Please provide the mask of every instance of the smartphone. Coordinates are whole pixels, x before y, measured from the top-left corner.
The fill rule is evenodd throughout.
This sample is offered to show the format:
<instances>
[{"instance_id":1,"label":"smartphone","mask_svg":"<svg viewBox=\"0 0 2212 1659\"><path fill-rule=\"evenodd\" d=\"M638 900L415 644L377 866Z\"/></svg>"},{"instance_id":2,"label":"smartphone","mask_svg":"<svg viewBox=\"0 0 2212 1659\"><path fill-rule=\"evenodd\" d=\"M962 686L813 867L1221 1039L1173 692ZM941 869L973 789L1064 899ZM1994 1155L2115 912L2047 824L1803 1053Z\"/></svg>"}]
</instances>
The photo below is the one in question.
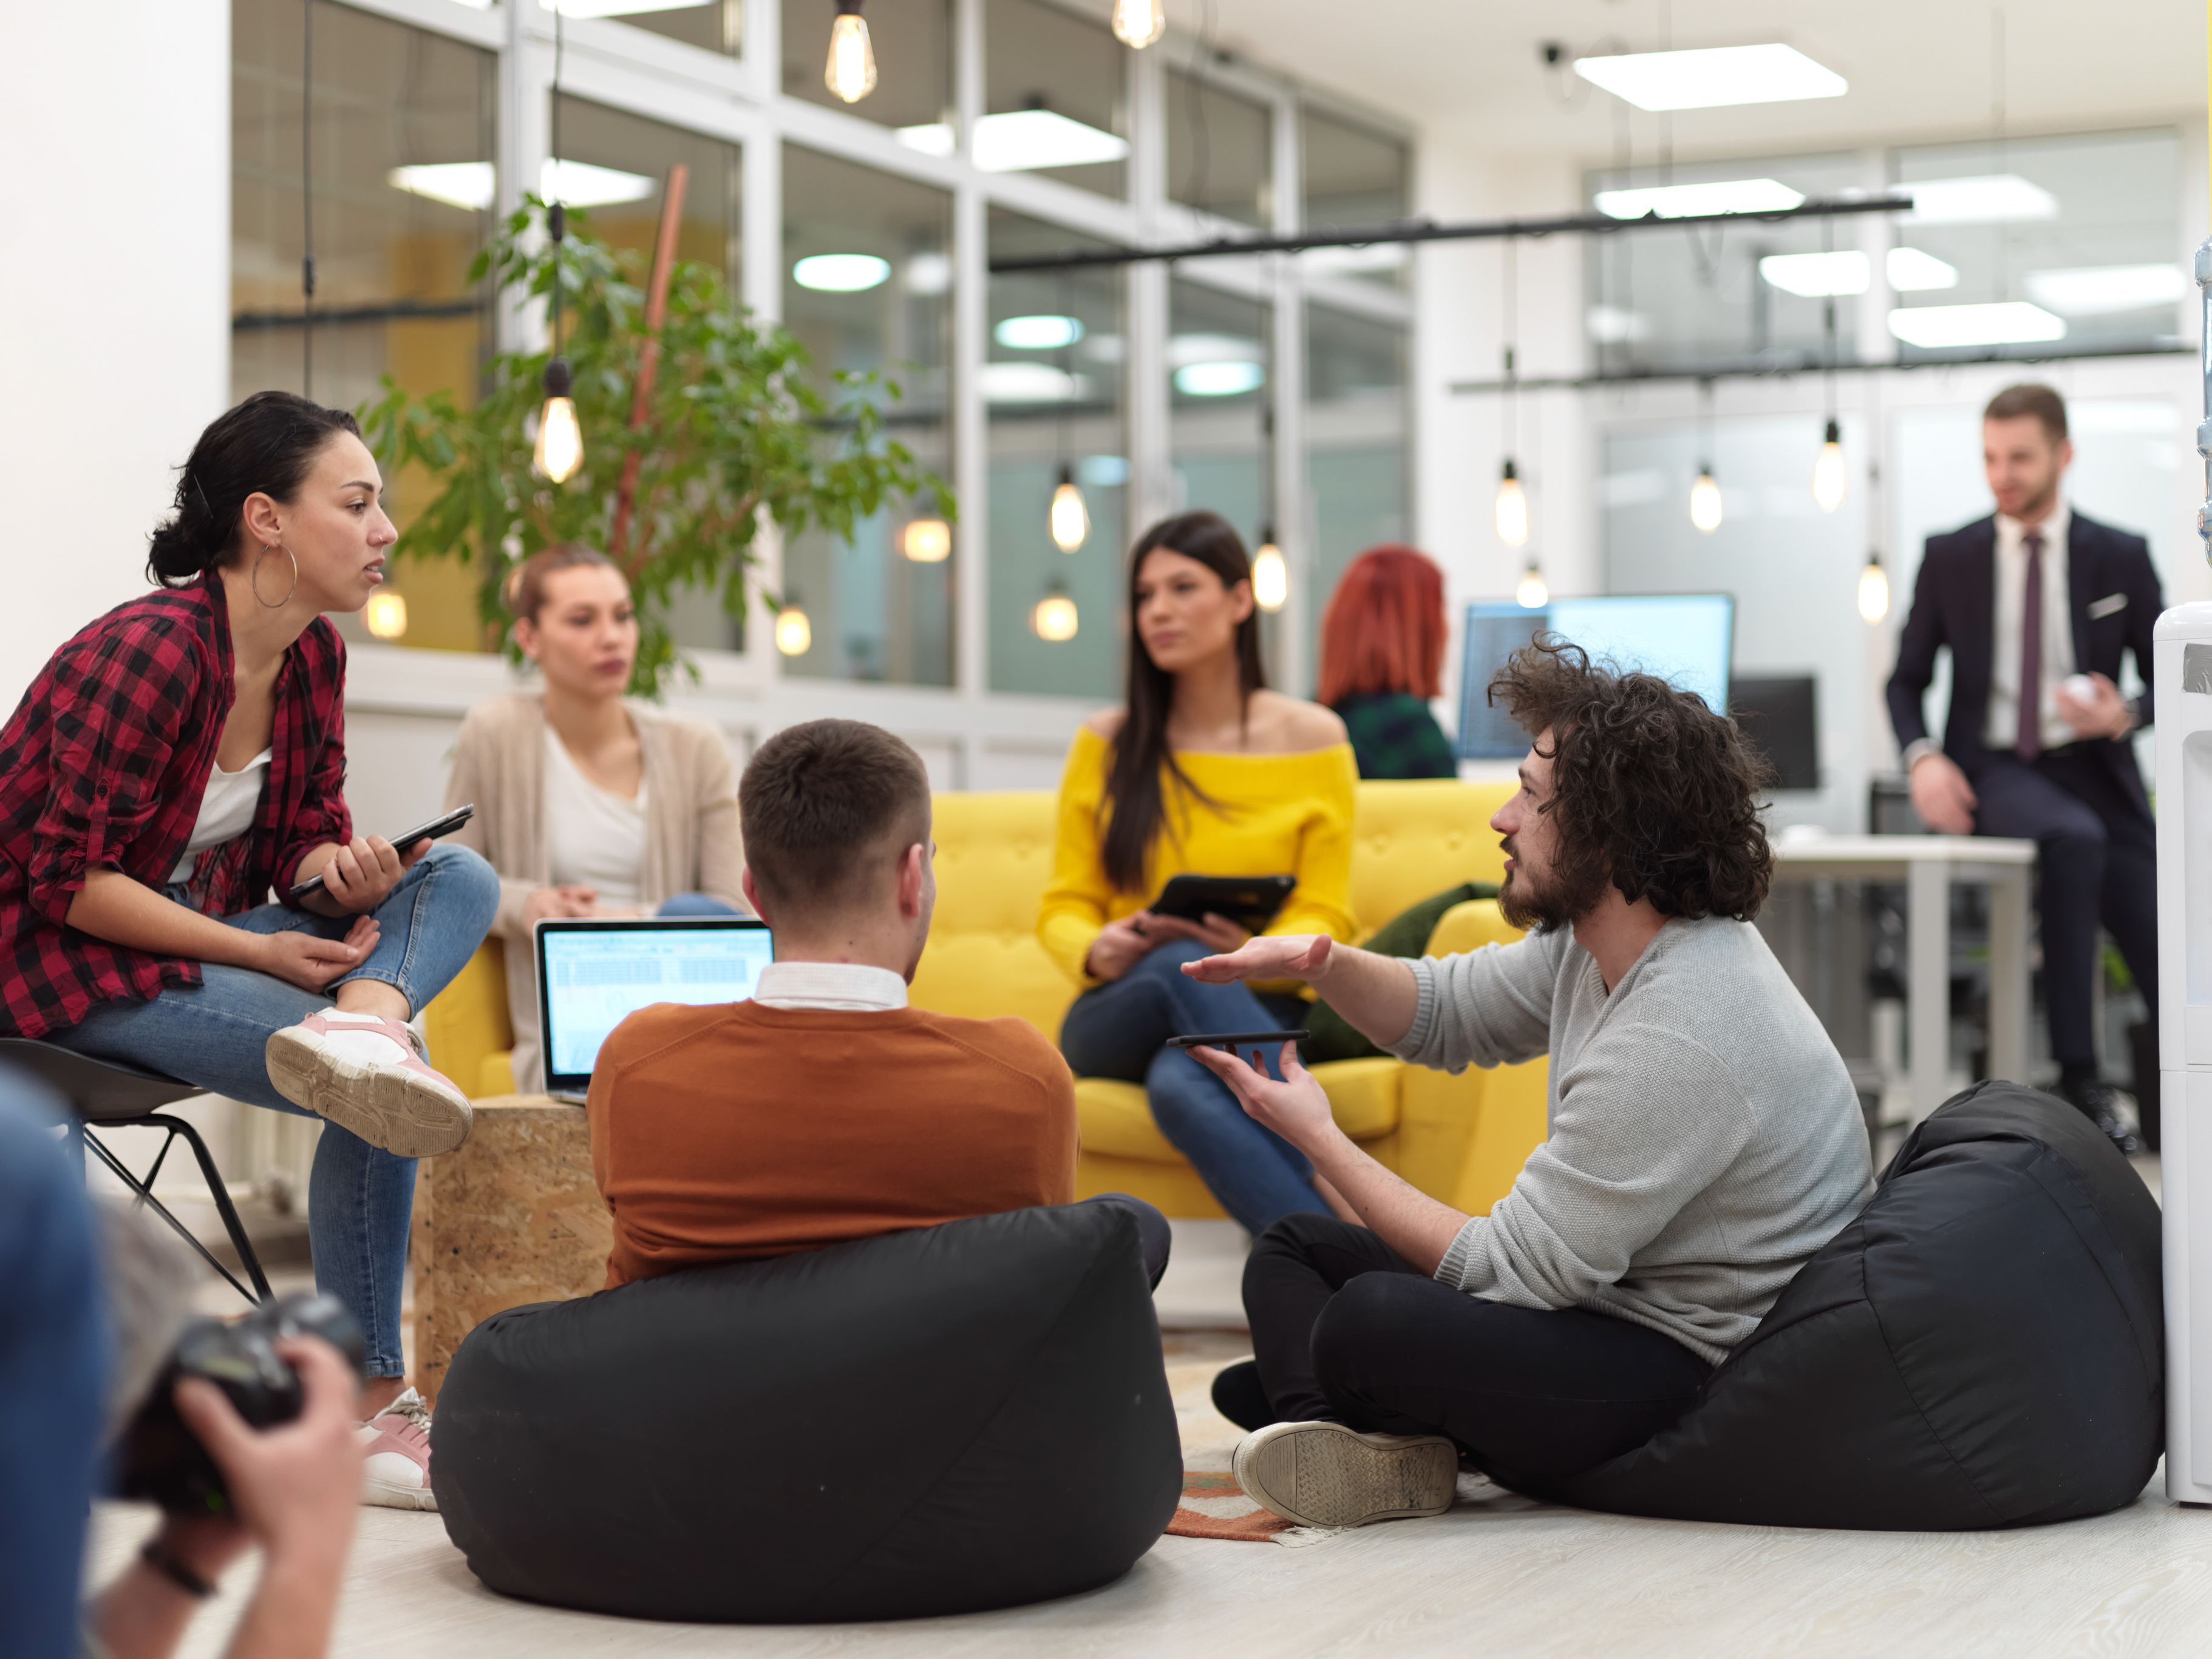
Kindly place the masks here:
<instances>
[{"instance_id":1,"label":"smartphone","mask_svg":"<svg viewBox=\"0 0 2212 1659\"><path fill-rule=\"evenodd\" d=\"M1240 1046L1263 1045L1307 1040L1311 1033L1304 1028L1255 1032L1193 1034L1172 1037L1167 1039L1167 1046L1186 1049L1199 1046L1216 1047L1232 1050Z\"/></svg>"},{"instance_id":2,"label":"smartphone","mask_svg":"<svg viewBox=\"0 0 2212 1659\"><path fill-rule=\"evenodd\" d=\"M399 836L391 838L391 845L402 853L422 840L439 839L452 833L468 822L474 814L473 802L465 804ZM324 881L320 874L289 889L289 897L295 901L301 901L324 889Z\"/></svg>"}]
</instances>

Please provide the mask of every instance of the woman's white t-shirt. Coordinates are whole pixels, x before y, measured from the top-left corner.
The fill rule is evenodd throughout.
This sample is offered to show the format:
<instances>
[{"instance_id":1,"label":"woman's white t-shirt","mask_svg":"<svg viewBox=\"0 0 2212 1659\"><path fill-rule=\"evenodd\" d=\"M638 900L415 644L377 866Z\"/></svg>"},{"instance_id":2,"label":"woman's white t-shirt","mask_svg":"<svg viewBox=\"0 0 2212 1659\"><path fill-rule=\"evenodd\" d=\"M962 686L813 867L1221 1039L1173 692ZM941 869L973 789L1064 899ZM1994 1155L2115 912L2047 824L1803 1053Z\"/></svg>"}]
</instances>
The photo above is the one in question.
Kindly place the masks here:
<instances>
[{"instance_id":1,"label":"woman's white t-shirt","mask_svg":"<svg viewBox=\"0 0 2212 1659\"><path fill-rule=\"evenodd\" d=\"M545 808L551 886L584 885L595 889L601 904L618 908L639 905L647 842L646 792L641 780L636 798L626 799L599 786L585 775L550 725L546 728Z\"/></svg>"},{"instance_id":2,"label":"woman's white t-shirt","mask_svg":"<svg viewBox=\"0 0 2212 1659\"><path fill-rule=\"evenodd\" d=\"M252 826L273 756L273 748L261 752L238 772L224 772L217 760L212 766L196 824L184 856L169 877L171 886L188 881L199 853L246 833Z\"/></svg>"}]
</instances>

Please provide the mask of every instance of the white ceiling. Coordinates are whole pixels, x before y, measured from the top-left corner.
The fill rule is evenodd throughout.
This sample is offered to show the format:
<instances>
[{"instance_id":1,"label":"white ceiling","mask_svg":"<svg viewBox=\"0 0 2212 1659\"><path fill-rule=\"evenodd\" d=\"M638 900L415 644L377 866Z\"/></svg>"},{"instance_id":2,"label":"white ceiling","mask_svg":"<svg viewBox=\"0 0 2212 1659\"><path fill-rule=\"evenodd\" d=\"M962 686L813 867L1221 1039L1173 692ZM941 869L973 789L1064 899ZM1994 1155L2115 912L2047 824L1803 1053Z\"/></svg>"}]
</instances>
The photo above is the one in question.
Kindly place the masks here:
<instances>
[{"instance_id":1,"label":"white ceiling","mask_svg":"<svg viewBox=\"0 0 2212 1659\"><path fill-rule=\"evenodd\" d=\"M1841 98L1679 113L1671 118L1674 152L1680 159L1985 136L1992 124L1994 17L2003 13L2008 131L2017 135L2163 124L2203 114L2206 105L2206 13L2189 0L2016 0L2001 9L1972 0L1167 0L1170 22L1271 65L1409 118L1437 140L1477 144L1492 155L1533 152L1601 161L1614 148L1617 101L1566 71L1545 71L1538 48L1554 39L1575 51L1657 49L1668 37L1677 48L1784 40L1846 76L1851 89ZM1662 118L1634 112L1632 138L1638 160L1655 155Z\"/></svg>"}]
</instances>

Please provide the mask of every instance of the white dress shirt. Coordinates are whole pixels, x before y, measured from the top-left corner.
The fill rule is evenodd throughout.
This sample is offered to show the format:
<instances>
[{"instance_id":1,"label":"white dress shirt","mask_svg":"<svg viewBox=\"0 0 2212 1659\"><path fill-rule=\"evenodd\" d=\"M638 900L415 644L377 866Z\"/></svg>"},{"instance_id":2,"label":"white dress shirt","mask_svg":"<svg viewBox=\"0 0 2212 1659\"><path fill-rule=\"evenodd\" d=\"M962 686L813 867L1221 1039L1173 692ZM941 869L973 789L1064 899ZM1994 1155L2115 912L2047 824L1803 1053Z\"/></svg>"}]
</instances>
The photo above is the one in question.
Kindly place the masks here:
<instances>
[{"instance_id":1,"label":"white dress shirt","mask_svg":"<svg viewBox=\"0 0 2212 1659\"><path fill-rule=\"evenodd\" d=\"M908 1006L908 986L900 975L881 967L861 964L777 960L760 971L752 1001L772 1008L857 1012L896 1010Z\"/></svg>"},{"instance_id":2,"label":"white dress shirt","mask_svg":"<svg viewBox=\"0 0 2212 1659\"><path fill-rule=\"evenodd\" d=\"M2027 572L2026 528L2020 521L2001 513L1996 516L1995 593L1990 683L1984 737L1991 753L2013 752L2017 743ZM2040 682L2036 699L2040 713L2041 746L2046 751L2079 741L2075 730L2057 711L2057 693L2060 684L2075 672L2068 547L2071 509L2063 499L2038 528L2041 534L2042 622Z\"/></svg>"}]
</instances>

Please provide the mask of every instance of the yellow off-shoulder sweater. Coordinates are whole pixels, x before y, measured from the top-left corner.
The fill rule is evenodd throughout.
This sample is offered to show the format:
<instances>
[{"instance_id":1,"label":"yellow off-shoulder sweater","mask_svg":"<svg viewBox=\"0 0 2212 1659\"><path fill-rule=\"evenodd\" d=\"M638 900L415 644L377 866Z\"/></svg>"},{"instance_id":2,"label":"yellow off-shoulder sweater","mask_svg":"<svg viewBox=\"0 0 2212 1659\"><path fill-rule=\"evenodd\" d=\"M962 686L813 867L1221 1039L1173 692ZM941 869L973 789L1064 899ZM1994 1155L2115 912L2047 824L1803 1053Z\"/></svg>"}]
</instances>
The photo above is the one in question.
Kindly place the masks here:
<instances>
[{"instance_id":1,"label":"yellow off-shoulder sweater","mask_svg":"<svg viewBox=\"0 0 2212 1659\"><path fill-rule=\"evenodd\" d=\"M1110 752L1109 742L1086 727L1079 731L1069 753L1060 790L1054 872L1042 902L1037 934L1050 955L1073 979L1088 985L1083 963L1103 926L1146 907L1170 877L1182 873L1229 876L1291 874L1298 884L1267 932L1280 935L1325 933L1342 942L1355 936L1348 895L1357 765L1348 742L1320 750L1284 754L1179 753L1181 768L1214 805L1194 799L1170 778L1163 778L1166 821L1148 854L1141 891L1116 891L1102 869L1100 807Z\"/></svg>"}]
</instances>

